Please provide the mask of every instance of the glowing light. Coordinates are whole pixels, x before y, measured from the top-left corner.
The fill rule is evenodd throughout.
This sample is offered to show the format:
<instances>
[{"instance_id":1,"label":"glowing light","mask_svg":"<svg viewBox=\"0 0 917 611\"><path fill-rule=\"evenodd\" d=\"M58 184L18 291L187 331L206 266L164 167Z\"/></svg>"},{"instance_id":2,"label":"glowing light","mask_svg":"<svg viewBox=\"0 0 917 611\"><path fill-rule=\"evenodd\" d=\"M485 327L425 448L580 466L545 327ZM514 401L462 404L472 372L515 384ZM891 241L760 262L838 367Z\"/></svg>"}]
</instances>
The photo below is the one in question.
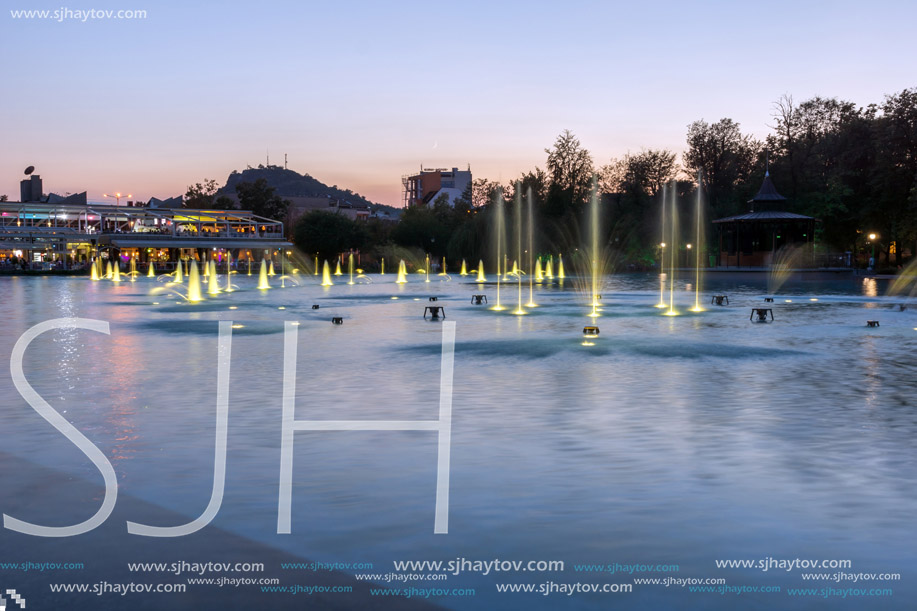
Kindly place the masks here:
<instances>
[{"instance_id":1,"label":"glowing light","mask_svg":"<svg viewBox=\"0 0 917 611\"><path fill-rule=\"evenodd\" d=\"M229 306L228 310L236 310L237 308L237 306Z\"/></svg>"},{"instance_id":2,"label":"glowing light","mask_svg":"<svg viewBox=\"0 0 917 611\"><path fill-rule=\"evenodd\" d=\"M399 264L398 272L396 282L398 284L402 284L407 283L406 275L407 275L405 262L402 259Z\"/></svg>"},{"instance_id":3,"label":"glowing light","mask_svg":"<svg viewBox=\"0 0 917 611\"><path fill-rule=\"evenodd\" d=\"M261 265L259 276L259 283L257 288L261 290L266 290L271 288L268 279L268 273L266 261L262 258Z\"/></svg>"},{"instance_id":4,"label":"glowing light","mask_svg":"<svg viewBox=\"0 0 917 611\"><path fill-rule=\"evenodd\" d=\"M232 327L233 329L237 329L244 328L244 325L242 324L233 324Z\"/></svg>"}]
</instances>

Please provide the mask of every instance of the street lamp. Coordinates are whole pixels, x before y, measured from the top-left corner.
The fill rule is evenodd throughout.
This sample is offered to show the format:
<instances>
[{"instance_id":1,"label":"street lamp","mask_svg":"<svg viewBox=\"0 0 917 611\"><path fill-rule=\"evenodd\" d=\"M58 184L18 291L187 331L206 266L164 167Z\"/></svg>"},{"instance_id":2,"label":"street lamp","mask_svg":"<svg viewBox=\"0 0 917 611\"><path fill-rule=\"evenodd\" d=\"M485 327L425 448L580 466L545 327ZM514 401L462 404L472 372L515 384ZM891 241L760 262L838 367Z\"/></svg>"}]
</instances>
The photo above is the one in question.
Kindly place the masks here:
<instances>
[{"instance_id":1,"label":"street lamp","mask_svg":"<svg viewBox=\"0 0 917 611\"><path fill-rule=\"evenodd\" d=\"M878 236L876 233L871 233L867 236L872 245L872 253L871 258L873 262L873 267L875 264L875 242Z\"/></svg>"},{"instance_id":2,"label":"street lamp","mask_svg":"<svg viewBox=\"0 0 917 611\"><path fill-rule=\"evenodd\" d=\"M116 205L120 205L120 198L122 197L122 193L118 192L117 193L111 194L103 194L103 197L112 198L116 198ZM129 194L125 197L130 198L133 196Z\"/></svg>"}]
</instances>

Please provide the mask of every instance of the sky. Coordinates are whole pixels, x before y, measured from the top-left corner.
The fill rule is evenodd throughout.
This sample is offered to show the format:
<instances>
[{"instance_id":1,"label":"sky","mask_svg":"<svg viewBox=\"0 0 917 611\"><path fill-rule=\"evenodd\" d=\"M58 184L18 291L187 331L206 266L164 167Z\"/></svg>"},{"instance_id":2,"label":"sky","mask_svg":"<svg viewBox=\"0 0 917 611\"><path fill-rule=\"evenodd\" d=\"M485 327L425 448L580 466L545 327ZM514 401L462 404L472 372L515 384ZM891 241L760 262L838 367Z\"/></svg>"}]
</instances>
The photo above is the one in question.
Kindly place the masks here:
<instances>
[{"instance_id":1,"label":"sky","mask_svg":"<svg viewBox=\"0 0 917 611\"><path fill-rule=\"evenodd\" d=\"M90 202L116 190L142 200L183 194L189 185L210 177L223 184L231 171L266 163L282 165L286 153L289 168L386 204L401 205L401 177L422 167L470 167L475 177L506 181L546 162L545 150L565 128L573 131L598 165L642 148L666 148L681 153L689 123L730 117L759 139L769 134L774 102L786 93L799 102L817 95L849 100L864 106L917 84L917 37L913 36L917 5L914 1L628 1L351 2L346 0L236 2L155 0L60 0L56 2L3 0L0 15L0 193L18 201L23 168L34 164L47 192L88 192ZM91 17L85 20L75 10L146 10L146 18L122 19ZM60 10L64 19L14 18L12 10Z\"/></svg>"}]
</instances>

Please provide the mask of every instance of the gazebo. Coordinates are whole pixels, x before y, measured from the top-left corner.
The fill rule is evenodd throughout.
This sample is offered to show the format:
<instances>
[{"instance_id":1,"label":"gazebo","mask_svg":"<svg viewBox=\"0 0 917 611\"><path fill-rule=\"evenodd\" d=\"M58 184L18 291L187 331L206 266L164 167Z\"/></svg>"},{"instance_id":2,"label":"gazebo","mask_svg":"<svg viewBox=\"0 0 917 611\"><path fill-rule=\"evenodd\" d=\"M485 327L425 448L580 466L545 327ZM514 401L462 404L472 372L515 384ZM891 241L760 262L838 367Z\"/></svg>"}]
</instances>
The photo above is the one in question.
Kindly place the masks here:
<instances>
[{"instance_id":1,"label":"gazebo","mask_svg":"<svg viewBox=\"0 0 917 611\"><path fill-rule=\"evenodd\" d=\"M763 183L756 196L748 202L749 213L713 220L718 230L718 244L719 244L716 267L767 267L773 263L776 254L782 247L801 245L807 247L806 264L814 265L814 254L810 245L814 242L815 223L820 221L812 217L778 210L788 200L777 192L768 170L765 174Z\"/></svg>"}]
</instances>

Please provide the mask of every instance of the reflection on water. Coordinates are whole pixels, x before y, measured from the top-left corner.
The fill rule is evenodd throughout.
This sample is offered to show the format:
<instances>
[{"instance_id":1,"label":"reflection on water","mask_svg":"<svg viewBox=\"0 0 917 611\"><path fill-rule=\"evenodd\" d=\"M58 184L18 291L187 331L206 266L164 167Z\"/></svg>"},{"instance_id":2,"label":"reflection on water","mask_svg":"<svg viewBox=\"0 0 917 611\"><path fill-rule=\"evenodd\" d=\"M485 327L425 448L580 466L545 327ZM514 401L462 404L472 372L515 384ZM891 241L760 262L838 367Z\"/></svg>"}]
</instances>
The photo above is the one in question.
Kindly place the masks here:
<instances>
[{"instance_id":1,"label":"reflection on water","mask_svg":"<svg viewBox=\"0 0 917 611\"><path fill-rule=\"evenodd\" d=\"M913 568L913 508L917 496L913 400L917 376L917 309L899 311L882 281L846 278L786 280L775 298L773 324L750 324L749 310L763 303L767 277L707 277L704 290L729 296L729 305L694 314L686 312L695 297L676 282L678 317L660 316L657 277L617 276L605 280L600 336L583 339L582 327L591 323L578 292L554 286L538 289L538 307L522 318L471 305L468 297L496 287L458 282L393 284L375 276L372 284L297 287L258 292L255 277L238 276L239 290L193 306L150 298L144 277L122 285L63 278L4 278L2 354L9 355L16 338L30 326L52 317L77 316L111 321L111 336L81 331L59 331L33 341L24 368L35 389L112 458L123 491L195 518L207 504L211 487L216 396L216 321L236 321L233 343L226 498L214 524L308 558L387 563L403 558L558 558L570 563L636 562L681 564L695 576L710 576L714 558L791 557L852 558L857 570L907 572ZM276 536L284 320L300 321L295 417L299 419L433 419L438 411L441 324L422 320L423 309L432 294L457 326L453 433L450 536L433 536L436 437L422 432L300 432L294 442L293 536ZM16 395L7 373L0 424L7 433L5 450L96 482L96 470ZM480 588L475 602L437 601L458 608L498 607L492 576L470 576L460 585ZM660 591L634 591L647 609L662 604ZM607 608L607 600L583 596L570 608ZM527 608L552 609L562 603L549 599L525 601ZM734 600L707 600L711 609L736 609ZM769 585L768 576L742 574L748 585ZM866 328L866 318L881 320L881 328ZM131 518L157 524L155 515Z\"/></svg>"}]
</instances>

